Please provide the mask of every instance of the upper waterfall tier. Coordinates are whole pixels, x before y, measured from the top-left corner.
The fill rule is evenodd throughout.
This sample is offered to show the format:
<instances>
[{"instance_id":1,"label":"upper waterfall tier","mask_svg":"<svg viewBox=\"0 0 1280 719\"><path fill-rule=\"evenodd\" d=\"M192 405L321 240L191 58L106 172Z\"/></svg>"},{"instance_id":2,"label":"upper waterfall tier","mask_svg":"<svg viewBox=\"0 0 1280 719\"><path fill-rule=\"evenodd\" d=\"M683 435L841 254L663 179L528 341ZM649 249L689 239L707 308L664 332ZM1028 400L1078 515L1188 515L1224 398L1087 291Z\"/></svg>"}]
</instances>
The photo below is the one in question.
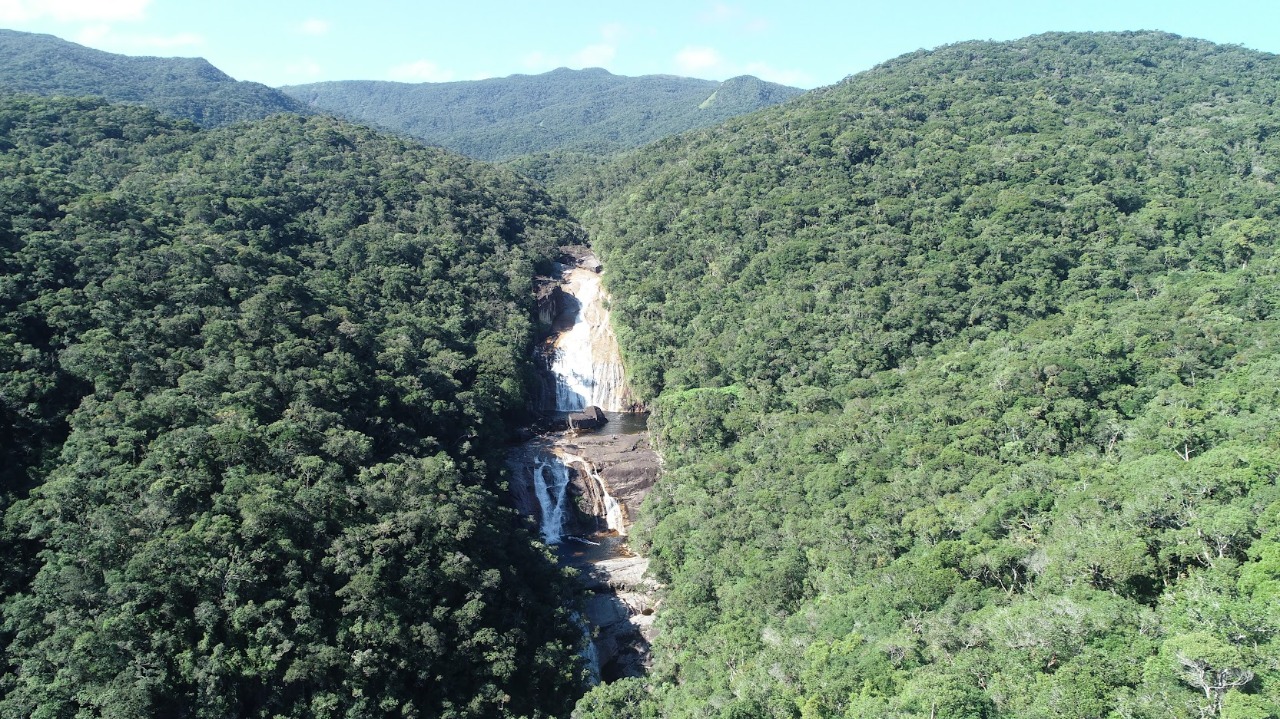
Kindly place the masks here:
<instances>
[{"instance_id":1,"label":"upper waterfall tier","mask_svg":"<svg viewBox=\"0 0 1280 719\"><path fill-rule=\"evenodd\" d=\"M557 323L558 332L548 339L554 348L550 369L555 381L555 411L577 411L594 405L606 411L626 411L632 402L625 384L623 365L618 344L609 322L608 297L602 286L600 274L588 269L570 266L563 272L561 290L570 298Z\"/></svg>"}]
</instances>

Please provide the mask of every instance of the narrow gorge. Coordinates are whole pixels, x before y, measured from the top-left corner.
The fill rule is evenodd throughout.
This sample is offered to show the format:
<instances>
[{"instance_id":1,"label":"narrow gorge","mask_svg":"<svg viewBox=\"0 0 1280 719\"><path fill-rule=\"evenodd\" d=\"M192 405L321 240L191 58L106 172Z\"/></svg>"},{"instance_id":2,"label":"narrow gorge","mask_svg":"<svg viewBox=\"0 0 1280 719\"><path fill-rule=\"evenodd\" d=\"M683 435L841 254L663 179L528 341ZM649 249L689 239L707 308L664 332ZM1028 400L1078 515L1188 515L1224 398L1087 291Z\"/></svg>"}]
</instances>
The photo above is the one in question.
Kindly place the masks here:
<instances>
[{"instance_id":1,"label":"narrow gorge","mask_svg":"<svg viewBox=\"0 0 1280 719\"><path fill-rule=\"evenodd\" d=\"M520 510L537 520L542 539L556 551L562 562L581 571L585 623L592 640L590 653L596 676L605 681L644 674L648 664L648 649L653 631L656 586L645 575L649 560L635 555L627 545L627 535L638 507L658 476L658 458L650 445L643 408L628 391L619 347L609 322L608 296L601 283L601 265L586 247L565 247L552 276L538 279L539 322L545 334L536 351L540 385L535 408L541 420L533 437L510 451L511 491Z\"/></svg>"}]
</instances>

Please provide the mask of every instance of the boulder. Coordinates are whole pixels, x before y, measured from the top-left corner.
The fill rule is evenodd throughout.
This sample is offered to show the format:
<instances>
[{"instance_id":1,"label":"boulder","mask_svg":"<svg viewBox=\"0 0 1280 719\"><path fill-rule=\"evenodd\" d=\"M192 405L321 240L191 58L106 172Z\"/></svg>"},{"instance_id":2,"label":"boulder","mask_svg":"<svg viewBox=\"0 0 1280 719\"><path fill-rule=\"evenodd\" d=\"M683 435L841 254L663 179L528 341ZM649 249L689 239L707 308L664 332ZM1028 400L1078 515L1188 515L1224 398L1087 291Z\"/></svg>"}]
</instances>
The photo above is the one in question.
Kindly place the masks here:
<instances>
[{"instance_id":1,"label":"boulder","mask_svg":"<svg viewBox=\"0 0 1280 719\"><path fill-rule=\"evenodd\" d=\"M602 270L601 264L589 247L577 245L559 247L560 255L558 260L561 264L580 267L597 273Z\"/></svg>"},{"instance_id":2,"label":"boulder","mask_svg":"<svg viewBox=\"0 0 1280 719\"><path fill-rule=\"evenodd\" d=\"M566 419L567 428L581 430L596 429L605 425L608 421L607 417L601 408L595 406L591 406L579 412L570 413Z\"/></svg>"}]
</instances>

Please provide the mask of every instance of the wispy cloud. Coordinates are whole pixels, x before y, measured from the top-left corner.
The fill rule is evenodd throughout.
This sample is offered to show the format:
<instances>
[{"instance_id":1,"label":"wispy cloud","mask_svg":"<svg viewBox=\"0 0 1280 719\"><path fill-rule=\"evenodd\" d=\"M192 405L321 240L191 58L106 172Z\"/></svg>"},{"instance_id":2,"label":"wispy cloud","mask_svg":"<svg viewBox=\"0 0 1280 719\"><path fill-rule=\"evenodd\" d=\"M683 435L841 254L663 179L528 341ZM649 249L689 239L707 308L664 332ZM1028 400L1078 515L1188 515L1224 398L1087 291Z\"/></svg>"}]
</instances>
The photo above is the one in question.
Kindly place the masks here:
<instances>
[{"instance_id":1,"label":"wispy cloud","mask_svg":"<svg viewBox=\"0 0 1280 719\"><path fill-rule=\"evenodd\" d=\"M741 15L741 9L724 2L714 2L706 9L697 15L699 20L706 23L719 24L728 22Z\"/></svg>"},{"instance_id":2,"label":"wispy cloud","mask_svg":"<svg viewBox=\"0 0 1280 719\"><path fill-rule=\"evenodd\" d=\"M688 46L677 52L672 61L677 72L688 76L719 79L742 75L753 75L767 81L802 87L811 87L815 84L812 77L801 71L775 68L767 63L758 61L742 64L730 61L714 48L702 46Z\"/></svg>"},{"instance_id":3,"label":"wispy cloud","mask_svg":"<svg viewBox=\"0 0 1280 719\"><path fill-rule=\"evenodd\" d=\"M556 68L556 62L555 58L541 51L534 51L525 55L521 60L521 64L523 68L532 72L540 72Z\"/></svg>"},{"instance_id":4,"label":"wispy cloud","mask_svg":"<svg viewBox=\"0 0 1280 719\"><path fill-rule=\"evenodd\" d=\"M767 81L787 85L806 88L813 87L816 83L812 76L802 71L775 68L763 62L754 62L744 65L745 74L753 75Z\"/></svg>"},{"instance_id":5,"label":"wispy cloud","mask_svg":"<svg viewBox=\"0 0 1280 719\"><path fill-rule=\"evenodd\" d=\"M675 65L680 72L691 75L706 73L714 73L718 70L723 69L724 59L715 49L707 47L689 46L679 51L674 58Z\"/></svg>"},{"instance_id":6,"label":"wispy cloud","mask_svg":"<svg viewBox=\"0 0 1280 719\"><path fill-rule=\"evenodd\" d=\"M16 23L48 18L61 22L101 22L139 20L144 17L146 9L153 0L0 0L0 22Z\"/></svg>"},{"instance_id":7,"label":"wispy cloud","mask_svg":"<svg viewBox=\"0 0 1280 719\"><path fill-rule=\"evenodd\" d=\"M427 60L418 60L389 68L388 75L391 79L404 82L447 82L454 78L453 71L442 68L435 63Z\"/></svg>"},{"instance_id":8,"label":"wispy cloud","mask_svg":"<svg viewBox=\"0 0 1280 719\"><path fill-rule=\"evenodd\" d=\"M712 3L705 9L697 15L697 19L704 24L733 27L751 33L757 33L765 31L771 26L766 18L747 15L740 7L721 1Z\"/></svg>"},{"instance_id":9,"label":"wispy cloud","mask_svg":"<svg viewBox=\"0 0 1280 719\"><path fill-rule=\"evenodd\" d=\"M579 68L594 67L607 67L617 56L619 47L629 34L628 27L616 22L603 25L599 28L600 39L567 56L550 54L540 51L530 52L522 58L522 66L531 72L542 72L563 66Z\"/></svg>"},{"instance_id":10,"label":"wispy cloud","mask_svg":"<svg viewBox=\"0 0 1280 719\"><path fill-rule=\"evenodd\" d=\"M83 45L125 53L144 53L150 51L170 51L182 48L193 48L205 45L205 38L198 33L184 32L168 35L149 35L117 32L111 26L103 24L95 24L84 27L74 36L74 40Z\"/></svg>"},{"instance_id":11,"label":"wispy cloud","mask_svg":"<svg viewBox=\"0 0 1280 719\"><path fill-rule=\"evenodd\" d=\"M321 65L313 59L308 57L304 57L288 64L284 68L284 72L285 76L292 80L312 80L321 77L323 73L323 69Z\"/></svg>"},{"instance_id":12,"label":"wispy cloud","mask_svg":"<svg viewBox=\"0 0 1280 719\"><path fill-rule=\"evenodd\" d=\"M600 30L601 37L606 43L615 44L625 38L628 33L626 26L621 23L614 22L603 25Z\"/></svg>"},{"instance_id":13,"label":"wispy cloud","mask_svg":"<svg viewBox=\"0 0 1280 719\"><path fill-rule=\"evenodd\" d=\"M616 54L616 47L610 44L601 43L587 46L573 55L572 64L582 67L603 67L613 60Z\"/></svg>"},{"instance_id":14,"label":"wispy cloud","mask_svg":"<svg viewBox=\"0 0 1280 719\"><path fill-rule=\"evenodd\" d=\"M297 29L301 34L313 36L322 36L328 34L332 28L332 24L326 20L315 18L308 18L299 25Z\"/></svg>"}]
</instances>

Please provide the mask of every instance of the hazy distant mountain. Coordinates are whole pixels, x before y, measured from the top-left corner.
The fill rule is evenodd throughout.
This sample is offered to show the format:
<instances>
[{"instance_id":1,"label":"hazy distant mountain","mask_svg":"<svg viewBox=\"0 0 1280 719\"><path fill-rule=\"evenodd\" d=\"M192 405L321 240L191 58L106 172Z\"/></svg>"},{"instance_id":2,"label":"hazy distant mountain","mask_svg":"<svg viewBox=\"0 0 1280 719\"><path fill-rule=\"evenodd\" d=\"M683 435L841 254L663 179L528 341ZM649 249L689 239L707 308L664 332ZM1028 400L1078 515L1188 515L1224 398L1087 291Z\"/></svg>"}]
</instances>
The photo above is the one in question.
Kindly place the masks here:
<instances>
[{"instance_id":1,"label":"hazy distant mountain","mask_svg":"<svg viewBox=\"0 0 1280 719\"><path fill-rule=\"evenodd\" d=\"M609 152L636 147L669 135L722 122L727 119L785 101L804 91L744 75L722 82L665 75L621 77L599 68L576 70L563 68L539 75L519 75L475 81L412 84L380 81L346 81L287 86L280 90L318 109L399 132L482 159L499 160L532 153L563 149Z\"/></svg>"},{"instance_id":2,"label":"hazy distant mountain","mask_svg":"<svg viewBox=\"0 0 1280 719\"><path fill-rule=\"evenodd\" d=\"M99 96L115 101L142 103L170 115L191 120L203 126L216 126L240 120L261 118L279 112L306 112L305 106L278 91L258 83L236 81L202 58L131 57L95 50L48 35L0 29L0 90L44 95Z\"/></svg>"}]
</instances>

